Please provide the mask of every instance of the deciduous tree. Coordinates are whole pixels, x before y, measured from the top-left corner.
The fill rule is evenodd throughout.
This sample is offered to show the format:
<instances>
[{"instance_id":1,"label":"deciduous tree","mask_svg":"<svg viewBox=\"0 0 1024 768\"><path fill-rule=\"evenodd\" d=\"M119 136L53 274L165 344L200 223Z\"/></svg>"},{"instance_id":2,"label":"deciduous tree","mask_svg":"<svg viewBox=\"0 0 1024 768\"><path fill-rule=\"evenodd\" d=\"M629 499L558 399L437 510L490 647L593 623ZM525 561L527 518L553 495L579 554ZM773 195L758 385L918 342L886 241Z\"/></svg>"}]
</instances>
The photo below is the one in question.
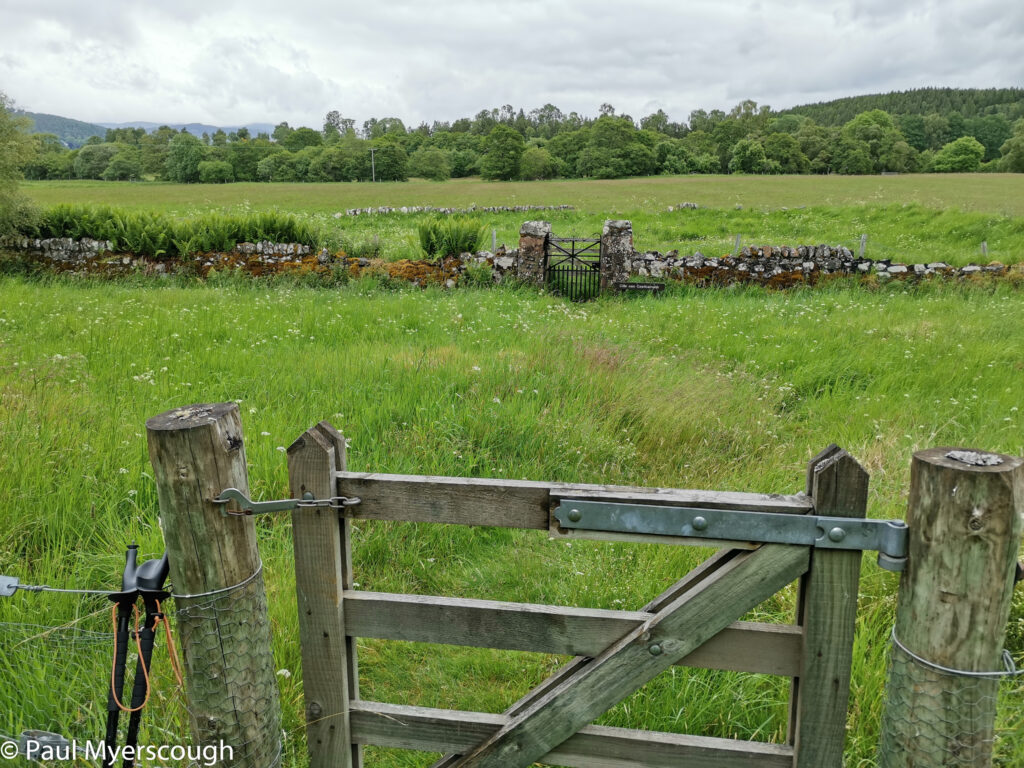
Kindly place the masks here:
<instances>
[{"instance_id":1,"label":"deciduous tree","mask_svg":"<svg viewBox=\"0 0 1024 768\"><path fill-rule=\"evenodd\" d=\"M792 174L800 174L807 173L810 168L810 162L801 149L799 143L796 138L788 133L779 132L770 134L764 141L764 148L767 158L778 163L781 173Z\"/></svg>"},{"instance_id":2,"label":"deciduous tree","mask_svg":"<svg viewBox=\"0 0 1024 768\"><path fill-rule=\"evenodd\" d=\"M124 145L109 143L101 143L83 146L79 151L74 161L74 168L75 176L80 179L102 179L107 166L115 155L122 151Z\"/></svg>"},{"instance_id":3,"label":"deciduous tree","mask_svg":"<svg viewBox=\"0 0 1024 768\"><path fill-rule=\"evenodd\" d=\"M1004 143L1001 148L1000 171L1024 173L1024 117L1014 123L1013 130L1013 136Z\"/></svg>"},{"instance_id":4,"label":"deciduous tree","mask_svg":"<svg viewBox=\"0 0 1024 768\"><path fill-rule=\"evenodd\" d=\"M165 175L168 180L179 183L194 183L199 181L199 165L204 159L204 148L200 140L186 132L174 136L168 146L165 164Z\"/></svg>"},{"instance_id":5,"label":"deciduous tree","mask_svg":"<svg viewBox=\"0 0 1024 768\"><path fill-rule=\"evenodd\" d=\"M535 146L525 150L520 159L520 178L527 180L550 179L558 175L558 163L547 149Z\"/></svg>"},{"instance_id":6,"label":"deciduous tree","mask_svg":"<svg viewBox=\"0 0 1024 768\"><path fill-rule=\"evenodd\" d=\"M486 144L486 152L481 163L481 174L485 179L502 180L509 180L517 177L518 173L519 160L525 149L525 143L523 137L512 128L502 125L497 125L488 136Z\"/></svg>"},{"instance_id":7,"label":"deciduous tree","mask_svg":"<svg viewBox=\"0 0 1024 768\"><path fill-rule=\"evenodd\" d=\"M229 162L214 160L200 162L198 166L199 180L203 183L226 183L234 181L234 174L232 166Z\"/></svg>"},{"instance_id":8,"label":"deciduous tree","mask_svg":"<svg viewBox=\"0 0 1024 768\"><path fill-rule=\"evenodd\" d=\"M452 176L451 160L448 152L437 148L423 147L413 153L409 158L408 170L410 175L437 181L443 181L448 179Z\"/></svg>"},{"instance_id":9,"label":"deciduous tree","mask_svg":"<svg viewBox=\"0 0 1024 768\"><path fill-rule=\"evenodd\" d=\"M729 173L761 173L767 170L766 162L767 158L764 146L758 141L751 139L742 139L735 144L729 164Z\"/></svg>"},{"instance_id":10,"label":"deciduous tree","mask_svg":"<svg viewBox=\"0 0 1024 768\"><path fill-rule=\"evenodd\" d=\"M4 93L0 91L0 236L18 231L33 221L37 213L28 200L18 189L18 183L22 177L21 168L29 161L34 151L34 144L28 133L29 123L27 119L15 117L12 113L13 104Z\"/></svg>"},{"instance_id":11,"label":"deciduous tree","mask_svg":"<svg viewBox=\"0 0 1024 768\"><path fill-rule=\"evenodd\" d=\"M967 136L962 136L944 146L936 155L932 163L932 169L936 172L976 172L979 168L986 149L977 139Z\"/></svg>"},{"instance_id":12,"label":"deciduous tree","mask_svg":"<svg viewBox=\"0 0 1024 768\"><path fill-rule=\"evenodd\" d=\"M108 181L127 181L140 179L142 175L142 160L141 153L137 147L128 146L123 148L112 157L103 171L102 178Z\"/></svg>"}]
</instances>

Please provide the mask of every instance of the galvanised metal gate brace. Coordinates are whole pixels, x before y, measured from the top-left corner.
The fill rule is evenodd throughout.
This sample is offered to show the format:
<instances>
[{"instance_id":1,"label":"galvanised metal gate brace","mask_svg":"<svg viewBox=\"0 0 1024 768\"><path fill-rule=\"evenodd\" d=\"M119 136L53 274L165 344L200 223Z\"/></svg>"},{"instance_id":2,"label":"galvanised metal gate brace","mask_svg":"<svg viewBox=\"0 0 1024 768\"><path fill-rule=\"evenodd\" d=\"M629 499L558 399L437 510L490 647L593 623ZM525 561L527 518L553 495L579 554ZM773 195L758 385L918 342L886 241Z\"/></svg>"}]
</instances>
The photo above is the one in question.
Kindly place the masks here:
<instances>
[{"instance_id":1,"label":"galvanised metal gate brace","mask_svg":"<svg viewBox=\"0 0 1024 768\"><path fill-rule=\"evenodd\" d=\"M908 527L902 520L882 520L679 507L563 499L554 512L561 528L747 542L792 544L831 549L878 551L878 566L889 571L903 571L907 561Z\"/></svg>"}]
</instances>

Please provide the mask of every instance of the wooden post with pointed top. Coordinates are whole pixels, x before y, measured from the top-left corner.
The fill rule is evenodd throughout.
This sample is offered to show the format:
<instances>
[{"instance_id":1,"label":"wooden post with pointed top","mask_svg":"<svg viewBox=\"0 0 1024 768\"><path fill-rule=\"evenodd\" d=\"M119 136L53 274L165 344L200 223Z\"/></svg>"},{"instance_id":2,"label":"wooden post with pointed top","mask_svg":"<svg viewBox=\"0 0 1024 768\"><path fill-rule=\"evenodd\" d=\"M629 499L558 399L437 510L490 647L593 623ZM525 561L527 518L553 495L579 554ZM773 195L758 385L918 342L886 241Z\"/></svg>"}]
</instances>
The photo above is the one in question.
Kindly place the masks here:
<instances>
[{"instance_id":1,"label":"wooden post with pointed top","mask_svg":"<svg viewBox=\"0 0 1024 768\"><path fill-rule=\"evenodd\" d=\"M358 699L358 673L355 639L346 636L342 591L352 588L350 524L341 511L330 508L296 509L292 515L304 695L311 768L363 768L361 745L352 743L349 719L350 700ZM335 497L337 484L336 472L346 469L345 439L328 422L321 422L298 437L288 449L288 467L292 498L300 498L308 492L318 499Z\"/></svg>"},{"instance_id":2,"label":"wooden post with pointed top","mask_svg":"<svg viewBox=\"0 0 1024 768\"><path fill-rule=\"evenodd\" d=\"M936 448L913 455L908 509L909 541L908 563L900 582L892 657L878 761L880 768L936 768L954 766L991 766L998 677L975 677L957 672L992 672L1002 669L1001 654L1011 602L1016 562L1024 528L1024 458L961 449Z\"/></svg>"},{"instance_id":3,"label":"wooden post with pointed top","mask_svg":"<svg viewBox=\"0 0 1024 768\"><path fill-rule=\"evenodd\" d=\"M790 740L795 749L794 768L838 768L842 765L848 713L852 658L862 552L812 548L809 571L801 578L797 609L797 623L803 627L802 667L800 675L793 680L790 707ZM808 462L807 494L813 498L816 515L856 518L866 518L869 475L857 461L837 446L831 445Z\"/></svg>"},{"instance_id":4,"label":"wooden post with pointed top","mask_svg":"<svg viewBox=\"0 0 1024 768\"><path fill-rule=\"evenodd\" d=\"M238 407L233 403L215 403L172 409L146 421L148 445L159 500L160 518L175 596L176 620L183 660L186 692L195 741L201 745L222 743L233 749L233 757L221 764L234 768L265 768L273 764L281 750L280 711L266 602L253 518L222 515L222 506L211 501L229 486L249 494L243 435Z\"/></svg>"}]
</instances>

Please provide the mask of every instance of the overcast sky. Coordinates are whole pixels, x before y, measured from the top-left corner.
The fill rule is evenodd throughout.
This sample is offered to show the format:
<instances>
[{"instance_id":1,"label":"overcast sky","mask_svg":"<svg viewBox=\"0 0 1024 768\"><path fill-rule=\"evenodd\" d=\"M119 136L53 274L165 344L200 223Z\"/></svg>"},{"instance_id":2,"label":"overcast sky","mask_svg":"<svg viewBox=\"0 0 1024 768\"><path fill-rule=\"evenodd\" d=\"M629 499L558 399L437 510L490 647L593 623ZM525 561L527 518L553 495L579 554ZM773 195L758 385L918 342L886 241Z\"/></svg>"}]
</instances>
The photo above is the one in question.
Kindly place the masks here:
<instances>
[{"instance_id":1,"label":"overcast sky","mask_svg":"<svg viewBox=\"0 0 1024 768\"><path fill-rule=\"evenodd\" d=\"M604 101L636 119L662 108L675 120L684 121L692 109L726 109L746 98L778 108L850 95L933 86L986 87L1024 86L1024 3L1020 0L865 0L844 3L806 0L692 0L558 1L366 0L359 2L228 0L0 0L0 87L23 109L97 122L201 122L223 125L263 122L321 127L325 112L336 109L360 123L370 117L398 116L408 125L467 116L508 103L528 110L548 103L593 116Z\"/></svg>"}]
</instances>

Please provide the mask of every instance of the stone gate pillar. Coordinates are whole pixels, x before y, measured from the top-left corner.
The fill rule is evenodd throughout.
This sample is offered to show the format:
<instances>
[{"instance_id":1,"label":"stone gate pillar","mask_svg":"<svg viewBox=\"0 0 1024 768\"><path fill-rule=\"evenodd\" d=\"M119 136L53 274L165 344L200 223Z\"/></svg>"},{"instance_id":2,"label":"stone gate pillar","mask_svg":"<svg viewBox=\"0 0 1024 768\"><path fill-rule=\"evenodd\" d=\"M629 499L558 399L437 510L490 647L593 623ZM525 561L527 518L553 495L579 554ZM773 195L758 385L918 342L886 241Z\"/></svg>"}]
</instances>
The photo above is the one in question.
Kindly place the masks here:
<instances>
[{"instance_id":1,"label":"stone gate pillar","mask_svg":"<svg viewBox=\"0 0 1024 768\"><path fill-rule=\"evenodd\" d=\"M547 237L551 234L551 223L543 221L527 221L521 225L517 267L517 276L521 281L544 286L545 249Z\"/></svg>"},{"instance_id":2,"label":"stone gate pillar","mask_svg":"<svg viewBox=\"0 0 1024 768\"><path fill-rule=\"evenodd\" d=\"M600 286L602 291L615 289L615 283L628 281L633 251L633 242L632 223L627 220L607 220L604 225L601 240L601 247L602 253Z\"/></svg>"}]
</instances>

